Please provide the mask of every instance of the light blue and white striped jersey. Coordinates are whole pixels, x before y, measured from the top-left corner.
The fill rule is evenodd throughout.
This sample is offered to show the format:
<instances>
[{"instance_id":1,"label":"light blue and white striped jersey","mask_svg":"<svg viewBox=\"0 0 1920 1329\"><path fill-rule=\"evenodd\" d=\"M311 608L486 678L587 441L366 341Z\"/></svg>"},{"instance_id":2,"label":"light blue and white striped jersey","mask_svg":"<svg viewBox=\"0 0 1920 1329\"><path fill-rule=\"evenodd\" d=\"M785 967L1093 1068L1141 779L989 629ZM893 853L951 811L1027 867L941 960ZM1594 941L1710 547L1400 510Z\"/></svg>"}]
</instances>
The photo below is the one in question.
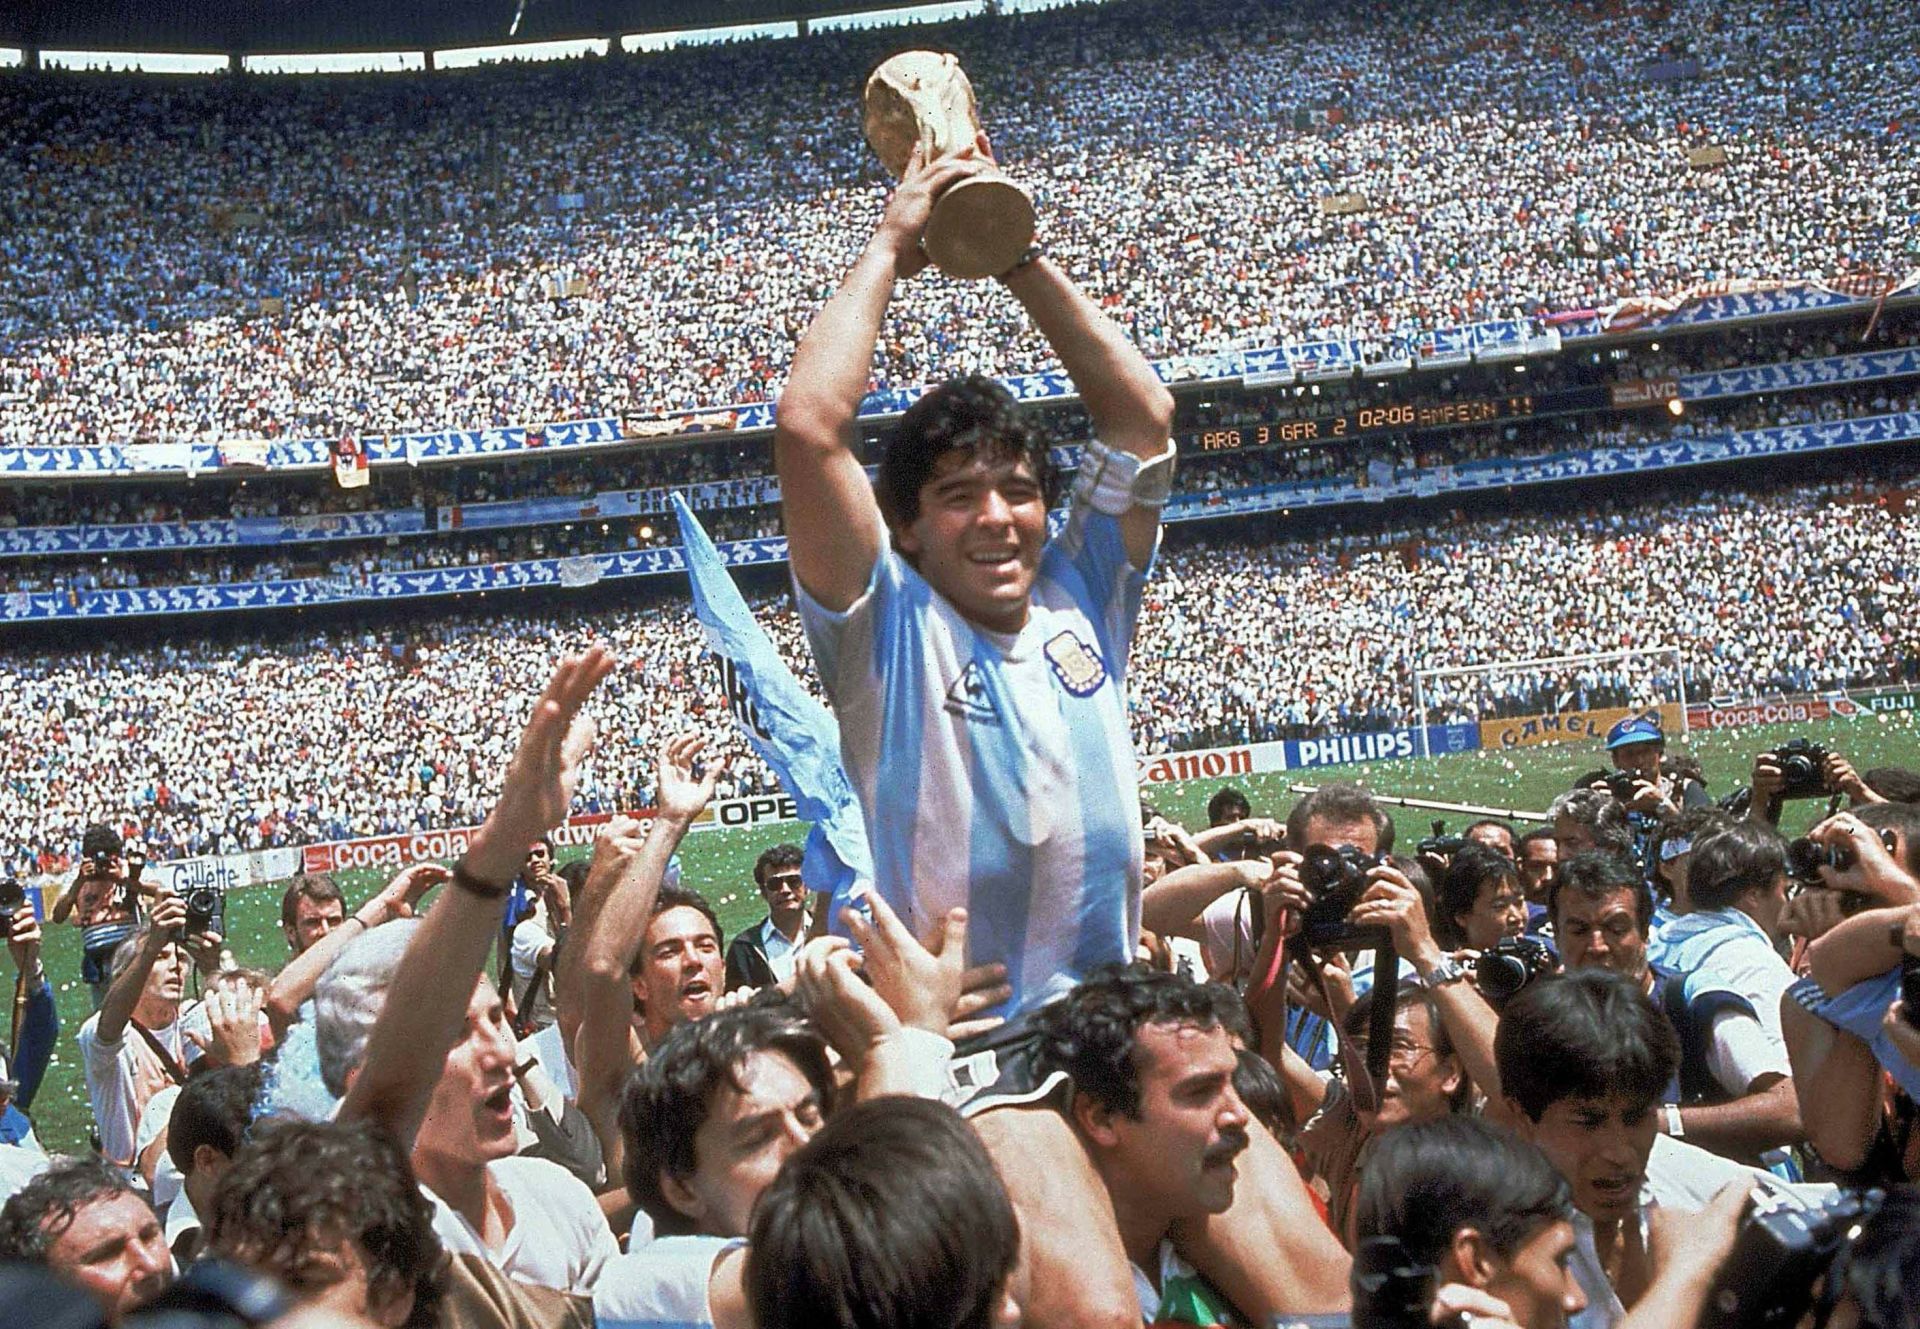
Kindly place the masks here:
<instances>
[{"instance_id":1,"label":"light blue and white striped jersey","mask_svg":"<svg viewBox=\"0 0 1920 1329\"><path fill-rule=\"evenodd\" d=\"M1100 963L1131 960L1139 928L1143 849L1134 758L1124 699L1124 671L1146 576L1128 563L1117 519L1076 507L1063 530L1043 550L1028 623L1012 637L971 624L892 549L882 552L863 596L844 613L831 613L795 587L801 616L840 725L842 760L862 803L878 892L919 936L951 907L965 906L970 912L970 963L1004 962L1014 994L1002 1013L1012 1015L1059 996Z\"/></svg>"}]
</instances>

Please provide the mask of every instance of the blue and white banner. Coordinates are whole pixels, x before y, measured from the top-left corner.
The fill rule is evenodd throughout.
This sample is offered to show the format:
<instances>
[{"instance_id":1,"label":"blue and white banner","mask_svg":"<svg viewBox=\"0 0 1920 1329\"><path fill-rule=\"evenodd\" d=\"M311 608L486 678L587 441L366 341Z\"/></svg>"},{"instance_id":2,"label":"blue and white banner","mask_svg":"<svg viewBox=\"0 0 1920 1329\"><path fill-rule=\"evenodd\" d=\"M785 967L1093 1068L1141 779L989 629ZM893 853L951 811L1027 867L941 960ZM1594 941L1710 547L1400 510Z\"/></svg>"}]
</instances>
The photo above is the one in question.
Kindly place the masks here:
<instances>
[{"instance_id":1,"label":"blue and white banner","mask_svg":"<svg viewBox=\"0 0 1920 1329\"><path fill-rule=\"evenodd\" d=\"M442 510L440 526L444 529L476 529L528 526L663 514L671 510L672 487L599 492L590 494L452 505ZM704 510L754 507L780 500L778 480L769 474L734 480L705 482L677 487L697 507Z\"/></svg>"},{"instance_id":2,"label":"blue and white banner","mask_svg":"<svg viewBox=\"0 0 1920 1329\"><path fill-rule=\"evenodd\" d=\"M421 534L429 529L424 509L401 509L388 511L139 524L24 527L0 530L0 558L62 554L290 544Z\"/></svg>"},{"instance_id":3,"label":"blue and white banner","mask_svg":"<svg viewBox=\"0 0 1920 1329\"><path fill-rule=\"evenodd\" d=\"M1686 375L1678 379L1681 398L1688 400L1708 400L1775 392L1812 389L1870 381L1920 375L1920 349L1882 351Z\"/></svg>"},{"instance_id":4,"label":"blue and white banner","mask_svg":"<svg viewBox=\"0 0 1920 1329\"><path fill-rule=\"evenodd\" d=\"M1284 741L1286 768L1292 770L1375 761L1406 759L1422 755L1419 728L1401 729ZM1434 755L1477 750L1481 744L1478 724L1427 726L1427 748Z\"/></svg>"},{"instance_id":5,"label":"blue and white banner","mask_svg":"<svg viewBox=\"0 0 1920 1329\"><path fill-rule=\"evenodd\" d=\"M1753 458L1773 457L1920 439L1920 411L1746 432L1717 438L1681 440L1637 448L1606 449L1519 459L1462 463L1449 469L1398 470L1390 484L1361 486L1347 481L1265 486L1217 494L1187 494L1174 498L1163 513L1166 521L1190 521L1292 508L1336 506L1455 491L1553 483L1589 477L1646 473ZM331 579L101 591L17 592L0 598L0 622L63 618L208 612L454 594L553 585L585 585L606 578L657 576L685 571L679 549L658 549L374 575L362 582ZM784 562L785 539L770 537L721 545L722 559L734 566Z\"/></svg>"}]
</instances>

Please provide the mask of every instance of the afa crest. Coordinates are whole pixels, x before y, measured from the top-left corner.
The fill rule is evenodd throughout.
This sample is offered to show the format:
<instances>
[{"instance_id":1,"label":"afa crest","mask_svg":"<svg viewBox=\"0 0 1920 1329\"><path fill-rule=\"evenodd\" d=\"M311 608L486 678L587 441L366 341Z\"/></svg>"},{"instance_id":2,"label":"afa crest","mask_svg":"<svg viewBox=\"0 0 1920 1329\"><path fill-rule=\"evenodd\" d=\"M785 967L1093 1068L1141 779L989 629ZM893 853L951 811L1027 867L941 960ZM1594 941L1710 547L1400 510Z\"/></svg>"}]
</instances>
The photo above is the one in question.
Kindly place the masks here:
<instances>
[{"instance_id":1,"label":"afa crest","mask_svg":"<svg viewBox=\"0 0 1920 1329\"><path fill-rule=\"evenodd\" d=\"M1077 697L1090 697L1107 678L1107 670L1096 650L1082 641L1072 631L1063 631L1045 643L1044 654L1053 672L1069 693Z\"/></svg>"}]
</instances>

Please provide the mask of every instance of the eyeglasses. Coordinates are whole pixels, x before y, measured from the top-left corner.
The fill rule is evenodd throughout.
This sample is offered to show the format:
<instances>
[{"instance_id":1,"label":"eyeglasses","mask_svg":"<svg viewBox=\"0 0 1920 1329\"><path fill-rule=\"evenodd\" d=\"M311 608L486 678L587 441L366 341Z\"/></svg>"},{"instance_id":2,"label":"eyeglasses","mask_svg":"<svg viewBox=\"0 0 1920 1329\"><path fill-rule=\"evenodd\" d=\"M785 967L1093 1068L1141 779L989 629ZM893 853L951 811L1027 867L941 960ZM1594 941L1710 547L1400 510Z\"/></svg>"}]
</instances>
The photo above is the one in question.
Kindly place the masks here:
<instances>
[{"instance_id":1,"label":"eyeglasses","mask_svg":"<svg viewBox=\"0 0 1920 1329\"><path fill-rule=\"evenodd\" d=\"M1397 1069L1409 1069L1418 1063L1422 1056L1431 1053L1437 1054L1439 1049L1430 1045L1422 1045L1396 1037L1390 1043L1388 1055L1388 1065ZM1353 1043L1356 1051L1364 1058L1368 1054L1369 1045L1366 1039L1354 1039Z\"/></svg>"},{"instance_id":2,"label":"eyeglasses","mask_svg":"<svg viewBox=\"0 0 1920 1329\"><path fill-rule=\"evenodd\" d=\"M786 874L767 878L761 889L769 893L782 890L798 890L803 889L803 880L800 874Z\"/></svg>"}]
</instances>

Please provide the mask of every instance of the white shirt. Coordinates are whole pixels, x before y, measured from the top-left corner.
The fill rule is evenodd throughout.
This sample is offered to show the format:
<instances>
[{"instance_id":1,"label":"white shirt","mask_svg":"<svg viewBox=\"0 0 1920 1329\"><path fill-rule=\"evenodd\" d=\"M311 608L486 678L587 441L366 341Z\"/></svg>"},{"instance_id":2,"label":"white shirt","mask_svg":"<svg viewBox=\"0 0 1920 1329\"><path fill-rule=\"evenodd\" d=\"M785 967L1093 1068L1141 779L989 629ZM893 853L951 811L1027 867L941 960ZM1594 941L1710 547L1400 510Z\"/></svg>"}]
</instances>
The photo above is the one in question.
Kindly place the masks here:
<instances>
[{"instance_id":1,"label":"white shirt","mask_svg":"<svg viewBox=\"0 0 1920 1329\"><path fill-rule=\"evenodd\" d=\"M98 1037L98 1011L83 1024L77 1035L96 1126L102 1140L102 1152L108 1160L126 1167L136 1161L138 1121L149 1099L172 1082L162 1063L130 1022L118 1041L108 1042ZM156 1041L184 1068L200 1056L199 1048L183 1036L188 1028L205 1036L210 1030L204 1007L197 1002L184 1006L173 1024L151 1031Z\"/></svg>"},{"instance_id":2,"label":"white shirt","mask_svg":"<svg viewBox=\"0 0 1920 1329\"><path fill-rule=\"evenodd\" d=\"M544 1160L515 1156L490 1162L487 1169L506 1197L510 1225L500 1250L488 1249L473 1226L423 1184L421 1190L434 1205L434 1230L449 1253L480 1256L515 1281L575 1294L590 1294L607 1263L618 1256L618 1246L591 1190L562 1167Z\"/></svg>"},{"instance_id":3,"label":"white shirt","mask_svg":"<svg viewBox=\"0 0 1920 1329\"><path fill-rule=\"evenodd\" d=\"M762 924L759 929L761 946L768 963L778 982L785 983L791 979L796 967L800 943L789 939L775 924L770 916ZM804 941L805 932L803 927L801 936Z\"/></svg>"},{"instance_id":4,"label":"white shirt","mask_svg":"<svg viewBox=\"0 0 1920 1329\"><path fill-rule=\"evenodd\" d=\"M37 1176L49 1169L50 1161L45 1152L16 1145L0 1145L0 1205L2 1205Z\"/></svg>"},{"instance_id":5,"label":"white shirt","mask_svg":"<svg viewBox=\"0 0 1920 1329\"><path fill-rule=\"evenodd\" d=\"M703 1236L671 1236L648 1240L636 1229L628 1252L609 1262L593 1294L596 1324L602 1329L711 1329L714 1320L709 1295L714 1267L725 1254L746 1245L744 1239Z\"/></svg>"}]
</instances>

